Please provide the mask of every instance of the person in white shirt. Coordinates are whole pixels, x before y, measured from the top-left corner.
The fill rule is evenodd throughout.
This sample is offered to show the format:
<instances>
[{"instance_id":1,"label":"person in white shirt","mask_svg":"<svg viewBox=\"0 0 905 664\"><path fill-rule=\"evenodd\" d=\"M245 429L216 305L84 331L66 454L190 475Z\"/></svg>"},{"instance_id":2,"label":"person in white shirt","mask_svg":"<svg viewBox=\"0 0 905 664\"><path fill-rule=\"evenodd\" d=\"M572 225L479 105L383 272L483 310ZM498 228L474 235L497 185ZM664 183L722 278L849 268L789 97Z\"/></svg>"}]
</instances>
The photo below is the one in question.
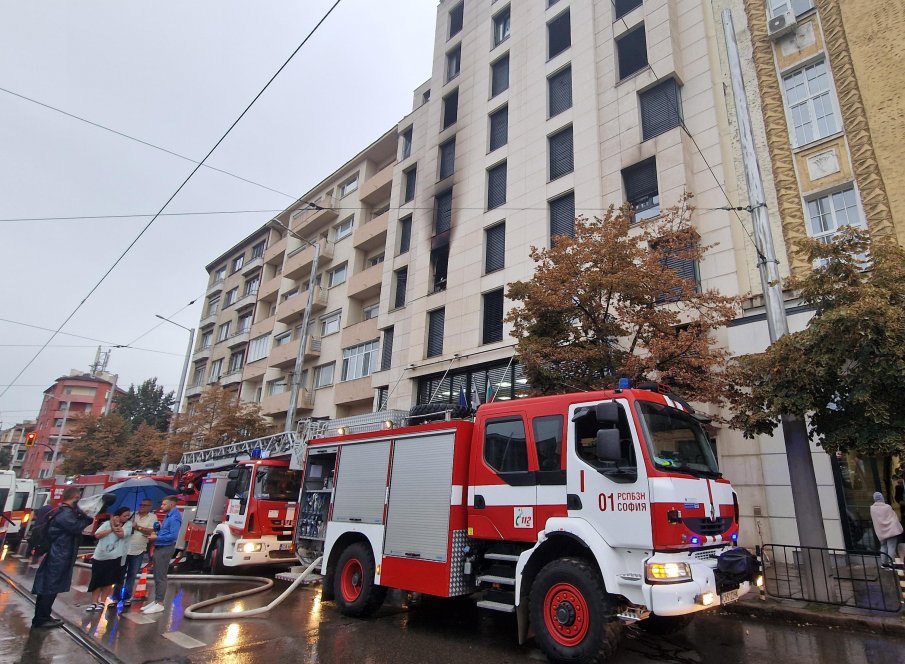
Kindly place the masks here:
<instances>
[{"instance_id":1,"label":"person in white shirt","mask_svg":"<svg viewBox=\"0 0 905 664\"><path fill-rule=\"evenodd\" d=\"M119 507L109 519L98 527L94 535L98 541L91 560L92 568L88 591L92 593L93 602L86 607L86 611L101 611L105 605L105 600L116 583L123 575L123 569L127 553L127 542L132 533L130 521L132 514L128 507Z\"/></svg>"},{"instance_id":2,"label":"person in white shirt","mask_svg":"<svg viewBox=\"0 0 905 664\"><path fill-rule=\"evenodd\" d=\"M154 532L154 524L157 520L156 515L152 512L153 504L151 500L145 498L140 504L138 511L134 515L132 521L133 532L129 540L126 561L124 579L121 579L114 590L114 598L118 600L122 597L124 606L130 606L132 602L132 597L135 581L139 572L145 561L148 545L148 536Z\"/></svg>"}]
</instances>

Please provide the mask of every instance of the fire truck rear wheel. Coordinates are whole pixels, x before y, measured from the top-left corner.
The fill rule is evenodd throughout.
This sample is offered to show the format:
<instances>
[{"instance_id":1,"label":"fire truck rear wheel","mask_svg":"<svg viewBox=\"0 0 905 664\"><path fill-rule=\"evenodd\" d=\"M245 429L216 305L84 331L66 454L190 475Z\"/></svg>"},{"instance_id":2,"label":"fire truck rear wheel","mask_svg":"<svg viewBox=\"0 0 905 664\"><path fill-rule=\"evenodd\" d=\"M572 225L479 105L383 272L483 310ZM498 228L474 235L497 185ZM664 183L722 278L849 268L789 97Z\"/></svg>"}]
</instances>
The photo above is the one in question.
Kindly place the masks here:
<instances>
[{"instance_id":1,"label":"fire truck rear wheel","mask_svg":"<svg viewBox=\"0 0 905 664\"><path fill-rule=\"evenodd\" d=\"M386 593L386 588L374 584L375 570L375 562L369 546L362 542L355 542L342 551L337 562L334 574L334 595L340 612L347 616L365 617L376 611L383 603Z\"/></svg>"},{"instance_id":2,"label":"fire truck rear wheel","mask_svg":"<svg viewBox=\"0 0 905 664\"><path fill-rule=\"evenodd\" d=\"M215 575L227 574L228 572L223 560L223 541L221 537L215 537L210 543L204 563L205 570Z\"/></svg>"},{"instance_id":3,"label":"fire truck rear wheel","mask_svg":"<svg viewBox=\"0 0 905 664\"><path fill-rule=\"evenodd\" d=\"M677 616L661 616L653 614L639 623L640 627L652 634L661 635L670 635L683 630L691 623L695 615L695 613Z\"/></svg>"},{"instance_id":4,"label":"fire truck rear wheel","mask_svg":"<svg viewBox=\"0 0 905 664\"><path fill-rule=\"evenodd\" d=\"M532 586L529 599L530 617L538 645L551 661L574 664L599 664L609 661L618 646L621 624L615 617L614 606L597 569L582 559L564 558L549 563L540 570Z\"/></svg>"}]
</instances>

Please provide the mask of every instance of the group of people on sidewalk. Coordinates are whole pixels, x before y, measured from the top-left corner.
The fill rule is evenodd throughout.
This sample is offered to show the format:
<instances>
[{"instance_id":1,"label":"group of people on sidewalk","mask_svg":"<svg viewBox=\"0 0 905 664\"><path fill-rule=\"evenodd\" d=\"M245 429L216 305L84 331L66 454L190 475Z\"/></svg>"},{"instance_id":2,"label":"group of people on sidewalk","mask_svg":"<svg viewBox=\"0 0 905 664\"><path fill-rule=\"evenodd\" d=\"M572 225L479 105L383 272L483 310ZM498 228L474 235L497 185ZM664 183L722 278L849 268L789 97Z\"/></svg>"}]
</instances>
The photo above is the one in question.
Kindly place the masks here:
<instances>
[{"instance_id":1,"label":"group of people on sidewalk","mask_svg":"<svg viewBox=\"0 0 905 664\"><path fill-rule=\"evenodd\" d=\"M167 584L167 573L181 526L181 513L175 509L176 498L170 496L163 498L160 509L167 514L159 529L151 500L143 500L136 515L127 507L120 507L94 532L97 543L92 558L92 572L88 590L92 595L92 602L85 609L90 612L103 610L109 599L115 607L121 598L125 607L131 605L135 581L142 566L149 545L153 545L154 600L140 609L143 614L162 613ZM32 622L32 629L60 627L64 622L51 616L52 607L57 595L69 591L82 531L94 520L78 507L80 488L69 487L63 491L61 506L41 517L48 521L47 530L49 549L42 559L34 579L32 593L36 595L35 613Z\"/></svg>"}]
</instances>

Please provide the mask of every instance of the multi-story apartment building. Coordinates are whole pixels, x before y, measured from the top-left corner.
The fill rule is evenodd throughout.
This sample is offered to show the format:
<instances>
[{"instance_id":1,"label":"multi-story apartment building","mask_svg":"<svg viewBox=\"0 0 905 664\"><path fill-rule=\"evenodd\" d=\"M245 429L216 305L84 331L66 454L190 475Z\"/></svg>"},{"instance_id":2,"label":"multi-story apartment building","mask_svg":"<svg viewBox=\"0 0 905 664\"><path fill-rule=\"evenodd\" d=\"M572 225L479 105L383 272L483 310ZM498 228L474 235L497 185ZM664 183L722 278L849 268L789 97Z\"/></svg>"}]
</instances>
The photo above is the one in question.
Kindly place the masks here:
<instances>
[{"instance_id":1,"label":"multi-story apartment building","mask_svg":"<svg viewBox=\"0 0 905 664\"><path fill-rule=\"evenodd\" d=\"M720 0L712 4L717 25L723 8L732 10L753 121L758 160L763 173L774 238L782 254L784 272L800 273L811 268L795 246L804 236L829 240L843 224L866 228L875 237L888 236L905 243L905 185L901 139L905 132L905 104L899 92L905 84L905 45L896 37L905 27L905 11L901 3L888 0L867 3L842 0ZM765 539L782 542L797 542L795 518L782 434L745 441L730 432L721 450L721 462L733 479L746 521L760 525ZM869 510L874 490L889 494L894 459L860 459L850 454L831 457L815 446L813 456L830 546L859 548L873 544ZM768 343L765 322L759 320L757 302L753 299L746 314L730 329L729 346L734 353L760 352ZM799 306L790 293L787 308L792 329L804 328L812 312ZM716 31L724 87L730 90L722 29ZM735 129L730 130L736 173L741 176L741 151L734 142Z\"/></svg>"},{"instance_id":2,"label":"multi-story apartment building","mask_svg":"<svg viewBox=\"0 0 905 664\"><path fill-rule=\"evenodd\" d=\"M318 252L297 414L303 416L342 416L373 411L374 394L369 377L376 366L379 334L377 323L391 186L397 139L393 128L278 215L207 266L210 286L202 315L187 396L188 408L208 384L218 383L245 401L260 404L262 413L282 427L289 405L291 377L298 355L316 245Z\"/></svg>"},{"instance_id":3,"label":"multi-story apartment building","mask_svg":"<svg viewBox=\"0 0 905 664\"><path fill-rule=\"evenodd\" d=\"M206 266L210 279L198 327L186 393L187 407L191 408L206 385L218 383L238 396L258 293L264 271L264 254L269 232L265 227L257 230Z\"/></svg>"},{"instance_id":4,"label":"multi-story apartment building","mask_svg":"<svg viewBox=\"0 0 905 664\"><path fill-rule=\"evenodd\" d=\"M111 407L113 392L124 393L121 389L115 387L115 377L105 371L92 374L73 369L68 376L62 376L46 389L34 429L38 435L36 445L27 450L21 469L21 477L36 479L53 476L56 469L52 467L54 449L61 448L72 439L70 432L74 418L84 414L103 415ZM56 462L57 469L64 455L58 454Z\"/></svg>"},{"instance_id":5,"label":"multi-story apartment building","mask_svg":"<svg viewBox=\"0 0 905 664\"><path fill-rule=\"evenodd\" d=\"M26 420L0 432L0 443L9 450L10 456L9 470L14 470L19 476L21 473L21 468L25 460L28 449L24 445L25 438L28 433L35 430L36 424L35 420Z\"/></svg>"}]
</instances>

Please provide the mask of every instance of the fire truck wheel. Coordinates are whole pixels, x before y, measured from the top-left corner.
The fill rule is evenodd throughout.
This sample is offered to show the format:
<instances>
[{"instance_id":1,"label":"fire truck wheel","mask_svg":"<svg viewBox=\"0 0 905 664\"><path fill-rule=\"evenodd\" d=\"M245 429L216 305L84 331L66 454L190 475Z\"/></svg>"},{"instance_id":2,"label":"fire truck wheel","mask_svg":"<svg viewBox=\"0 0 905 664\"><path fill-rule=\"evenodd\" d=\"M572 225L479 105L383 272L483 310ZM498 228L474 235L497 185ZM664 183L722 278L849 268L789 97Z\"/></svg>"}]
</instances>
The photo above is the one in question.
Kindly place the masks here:
<instances>
[{"instance_id":1,"label":"fire truck wheel","mask_svg":"<svg viewBox=\"0 0 905 664\"><path fill-rule=\"evenodd\" d=\"M606 591L600 573L587 562L574 558L563 558L549 563L540 570L532 586L529 599L531 623L539 646L551 661L575 664L598 664L608 661L615 654L622 625L615 617L612 600Z\"/></svg>"},{"instance_id":2,"label":"fire truck wheel","mask_svg":"<svg viewBox=\"0 0 905 664\"><path fill-rule=\"evenodd\" d=\"M370 548L362 542L356 542L347 547L339 557L334 575L334 595L340 612L347 616L362 617L370 615L382 605L386 594L386 588L374 584L375 564Z\"/></svg>"},{"instance_id":3,"label":"fire truck wheel","mask_svg":"<svg viewBox=\"0 0 905 664\"><path fill-rule=\"evenodd\" d=\"M692 621L695 615L695 613L677 616L659 616L653 614L639 623L640 627L652 634L661 635L670 635L679 632L688 626Z\"/></svg>"},{"instance_id":4,"label":"fire truck wheel","mask_svg":"<svg viewBox=\"0 0 905 664\"><path fill-rule=\"evenodd\" d=\"M228 571L223 561L223 541L221 537L214 537L208 548L207 554L204 561L204 569L215 575L227 574Z\"/></svg>"}]
</instances>

